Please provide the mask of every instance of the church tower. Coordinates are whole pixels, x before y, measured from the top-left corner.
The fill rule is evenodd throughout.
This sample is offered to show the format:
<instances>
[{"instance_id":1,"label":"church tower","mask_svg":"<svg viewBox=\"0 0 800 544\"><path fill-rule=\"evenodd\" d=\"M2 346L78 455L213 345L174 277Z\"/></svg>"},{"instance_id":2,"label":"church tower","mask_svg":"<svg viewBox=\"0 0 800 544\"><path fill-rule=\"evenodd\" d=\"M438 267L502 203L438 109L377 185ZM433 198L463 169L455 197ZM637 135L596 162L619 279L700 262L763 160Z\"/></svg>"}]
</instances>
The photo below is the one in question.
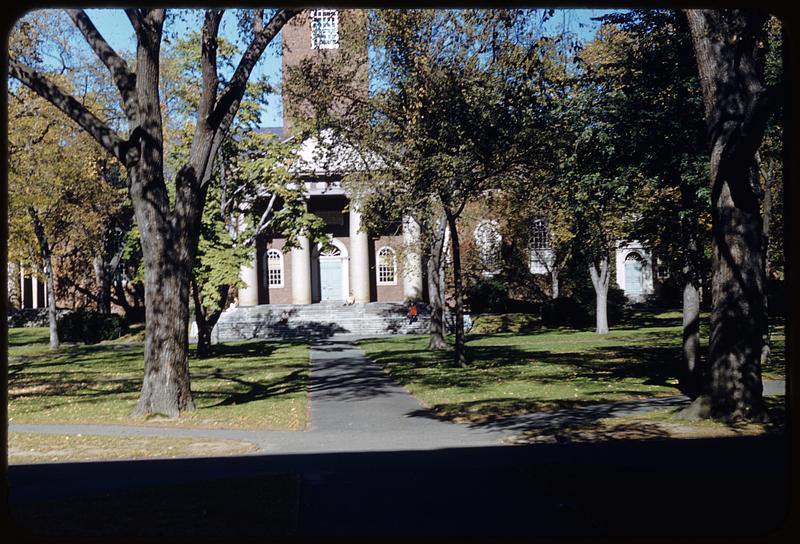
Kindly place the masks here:
<instances>
[{"instance_id":1,"label":"church tower","mask_svg":"<svg viewBox=\"0 0 800 544\"><path fill-rule=\"evenodd\" d=\"M290 20L282 29L282 55L283 113L284 133L288 133L295 124L295 120L304 114L308 115L308 109L299 104L286 90L288 80L291 76L292 68L297 69L307 59L316 63L329 63L345 74L353 74L349 78L352 88L348 95L366 96L368 92L367 14L364 10L309 9L304 11ZM333 106L336 111L343 113L349 104L347 99L339 99Z\"/></svg>"}]
</instances>

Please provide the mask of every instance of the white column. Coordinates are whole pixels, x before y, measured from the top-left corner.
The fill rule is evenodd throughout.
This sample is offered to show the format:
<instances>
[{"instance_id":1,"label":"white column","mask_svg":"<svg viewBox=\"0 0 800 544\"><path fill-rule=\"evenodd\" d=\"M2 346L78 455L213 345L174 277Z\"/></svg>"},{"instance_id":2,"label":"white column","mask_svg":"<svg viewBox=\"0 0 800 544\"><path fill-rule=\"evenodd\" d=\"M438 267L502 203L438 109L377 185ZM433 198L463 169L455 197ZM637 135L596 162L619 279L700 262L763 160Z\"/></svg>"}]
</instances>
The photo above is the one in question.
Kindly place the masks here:
<instances>
[{"instance_id":1,"label":"white column","mask_svg":"<svg viewBox=\"0 0 800 544\"><path fill-rule=\"evenodd\" d=\"M292 304L311 304L312 300L311 287L311 263L310 244L309 239L305 236L298 236L299 248L291 248L291 280Z\"/></svg>"},{"instance_id":2,"label":"white column","mask_svg":"<svg viewBox=\"0 0 800 544\"><path fill-rule=\"evenodd\" d=\"M240 272L240 278L247 286L239 288L238 306L253 306L258 305L258 286L257 261L257 253L252 262L242 266Z\"/></svg>"},{"instance_id":3,"label":"white column","mask_svg":"<svg viewBox=\"0 0 800 544\"><path fill-rule=\"evenodd\" d=\"M351 202L349 217L350 257L350 273L351 277L350 288L356 303L366 303L370 301L369 251L368 238L368 234L361 229L361 214L358 210L355 202Z\"/></svg>"},{"instance_id":4,"label":"white column","mask_svg":"<svg viewBox=\"0 0 800 544\"><path fill-rule=\"evenodd\" d=\"M403 219L404 259L404 297L408 300L417 300L422 298L422 262L421 255L419 251L420 233L420 229L419 225L413 217L404 215Z\"/></svg>"},{"instance_id":5,"label":"white column","mask_svg":"<svg viewBox=\"0 0 800 544\"><path fill-rule=\"evenodd\" d=\"M39 286L39 282L36 276L32 274L31 279L32 290L31 288L32 295L31 308L39 308L38 301L39 299L38 294Z\"/></svg>"}]
</instances>

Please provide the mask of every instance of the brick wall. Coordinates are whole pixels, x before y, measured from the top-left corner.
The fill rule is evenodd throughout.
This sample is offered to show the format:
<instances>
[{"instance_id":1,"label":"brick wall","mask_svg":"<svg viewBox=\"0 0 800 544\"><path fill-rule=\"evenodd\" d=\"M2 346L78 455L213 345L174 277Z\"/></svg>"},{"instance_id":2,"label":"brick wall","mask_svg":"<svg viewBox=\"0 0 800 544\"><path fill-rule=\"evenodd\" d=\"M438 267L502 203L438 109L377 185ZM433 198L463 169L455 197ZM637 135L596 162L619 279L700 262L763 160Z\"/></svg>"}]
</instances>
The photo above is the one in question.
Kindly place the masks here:
<instances>
[{"instance_id":1,"label":"brick wall","mask_svg":"<svg viewBox=\"0 0 800 544\"><path fill-rule=\"evenodd\" d=\"M298 66L303 59L318 58L323 62L329 61L337 65L347 63L354 74L351 94L356 93L366 95L368 89L367 70L366 12L362 10L339 10L339 47L334 49L312 49L310 11L306 10L291 20L281 31L282 41L282 71L285 90L289 72L288 68ZM284 91L283 101L284 115L284 127L287 132L292 128L295 119L302 115L307 116L310 110L297 103ZM350 101L343 100L334 104L334 110L344 113Z\"/></svg>"},{"instance_id":2,"label":"brick wall","mask_svg":"<svg viewBox=\"0 0 800 544\"><path fill-rule=\"evenodd\" d=\"M401 249L403 242L402 236L394 236L384 235L377 237L370 237L369 247L370 251L370 282L371 300L378 302L402 302L404 299L404 277L402 253ZM394 249L396 258L396 281L394 285L378 285L377 280L377 251L384 246Z\"/></svg>"}]
</instances>

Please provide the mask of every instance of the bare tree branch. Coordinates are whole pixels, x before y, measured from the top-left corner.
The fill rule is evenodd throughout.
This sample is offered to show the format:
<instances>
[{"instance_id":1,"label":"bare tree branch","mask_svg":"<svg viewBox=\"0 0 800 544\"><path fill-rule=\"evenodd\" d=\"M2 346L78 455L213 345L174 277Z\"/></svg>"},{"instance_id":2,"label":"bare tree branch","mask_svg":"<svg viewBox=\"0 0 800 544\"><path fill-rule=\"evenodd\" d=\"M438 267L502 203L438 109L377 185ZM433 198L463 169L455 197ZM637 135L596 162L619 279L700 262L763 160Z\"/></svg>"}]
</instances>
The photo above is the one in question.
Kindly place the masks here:
<instances>
[{"instance_id":1,"label":"bare tree branch","mask_svg":"<svg viewBox=\"0 0 800 544\"><path fill-rule=\"evenodd\" d=\"M143 29L143 22L141 13L139 9L132 8L124 10L129 19L137 35L139 37Z\"/></svg>"},{"instance_id":2,"label":"bare tree branch","mask_svg":"<svg viewBox=\"0 0 800 544\"><path fill-rule=\"evenodd\" d=\"M73 9L67 9L66 12L73 21L97 56L110 72L122 98L123 105L127 118L135 125L137 124L138 112L135 90L136 84L136 76L130 70L126 62L109 45L83 10Z\"/></svg>"},{"instance_id":3,"label":"bare tree branch","mask_svg":"<svg viewBox=\"0 0 800 544\"><path fill-rule=\"evenodd\" d=\"M198 120L204 123L212 111L216 101L218 84L217 65L217 37L223 10L206 10L202 32L201 47L202 92L198 109Z\"/></svg>"},{"instance_id":4,"label":"bare tree branch","mask_svg":"<svg viewBox=\"0 0 800 544\"><path fill-rule=\"evenodd\" d=\"M259 235L262 231L268 227L272 220L267 221L275 203L277 197L277 193L273 193L266 209L262 215L258 224L255 229L254 236Z\"/></svg>"},{"instance_id":5,"label":"bare tree branch","mask_svg":"<svg viewBox=\"0 0 800 544\"><path fill-rule=\"evenodd\" d=\"M123 164L127 165L136 160L136 156L127 156L129 150L133 151L127 141L121 138L103 122L73 97L67 94L41 74L31 68L9 58L9 71L11 76L17 79L43 98L47 100L73 120L95 139L101 146L114 156Z\"/></svg>"},{"instance_id":6,"label":"bare tree branch","mask_svg":"<svg viewBox=\"0 0 800 544\"><path fill-rule=\"evenodd\" d=\"M255 65L266 47L290 19L301 12L301 10L279 10L259 32L254 33L254 38L243 55L231 79L214 109L210 122L214 126L222 133L226 133L234 118L246 89L246 84Z\"/></svg>"}]
</instances>

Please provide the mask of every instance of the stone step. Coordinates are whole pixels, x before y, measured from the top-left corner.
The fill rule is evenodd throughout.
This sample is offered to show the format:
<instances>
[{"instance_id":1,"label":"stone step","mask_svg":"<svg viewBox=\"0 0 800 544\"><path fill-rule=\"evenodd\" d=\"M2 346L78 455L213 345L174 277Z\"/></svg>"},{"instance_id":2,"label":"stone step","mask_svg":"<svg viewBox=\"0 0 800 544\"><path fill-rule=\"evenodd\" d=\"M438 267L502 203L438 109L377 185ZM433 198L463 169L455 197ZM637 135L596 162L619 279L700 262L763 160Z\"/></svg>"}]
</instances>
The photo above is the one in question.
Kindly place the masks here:
<instances>
[{"instance_id":1,"label":"stone step","mask_svg":"<svg viewBox=\"0 0 800 544\"><path fill-rule=\"evenodd\" d=\"M214 341L224 341L257 338L318 337L339 334L374 335L391 334L423 334L427 332L428 326L427 308L420 303L418 321L412 324L408 322L407 305L399 303L377 303L346 305L336 302L327 302L310 305L267 305L233 308L223 313L212 335Z\"/></svg>"}]
</instances>

